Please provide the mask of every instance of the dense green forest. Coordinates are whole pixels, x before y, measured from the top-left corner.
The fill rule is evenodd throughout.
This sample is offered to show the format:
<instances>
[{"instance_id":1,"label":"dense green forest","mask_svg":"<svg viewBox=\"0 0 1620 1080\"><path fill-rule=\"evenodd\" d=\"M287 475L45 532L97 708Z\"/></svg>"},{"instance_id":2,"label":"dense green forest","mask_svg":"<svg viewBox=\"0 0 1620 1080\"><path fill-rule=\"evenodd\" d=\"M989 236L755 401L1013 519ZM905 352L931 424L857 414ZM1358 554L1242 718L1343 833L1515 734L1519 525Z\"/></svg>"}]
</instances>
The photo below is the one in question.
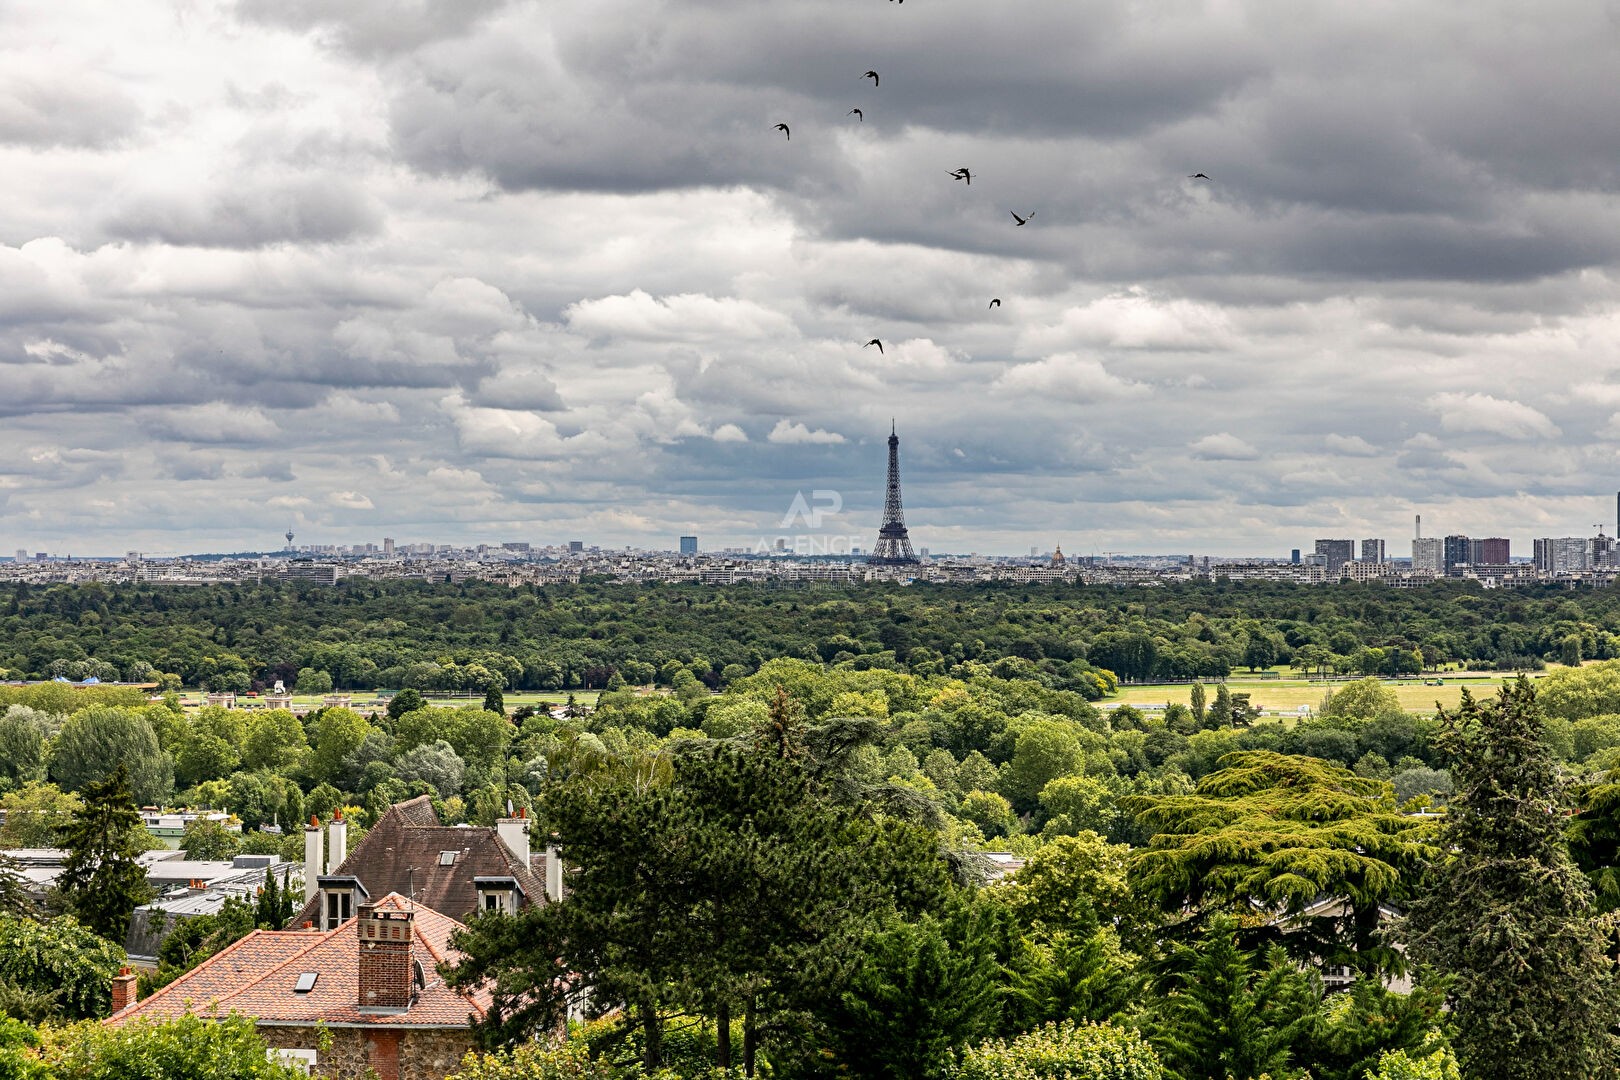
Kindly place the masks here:
<instances>
[{"instance_id":1,"label":"dense green forest","mask_svg":"<svg viewBox=\"0 0 1620 1080\"><path fill-rule=\"evenodd\" d=\"M0 863L0 1066L75 1079L74 1054L147 1053L144 1037L200 1054L190 1028L114 1037L71 1024L103 1013L131 909L145 899L137 802L230 808L245 833L197 821L182 842L193 858L262 850L301 860L301 837L258 828L344 813L352 846L392 802L426 793L444 822L490 824L514 804L560 838L569 864L569 902L473 920L450 978L500 981L502 1007L479 1032L492 1054L463 1064L466 1080L728 1076L919 1078L1093 1077L1097 1080L1394 1080L1613 1074L1620 1000L1611 960L1620 895L1620 659L1608 660L1611 594L1278 588L717 590L594 585L544 590L355 583L332 590L46 588L13 593L0 645L14 673L44 675L76 663L222 686L277 678L403 688L377 711L196 708L120 687L0 686L0 847L64 845L75 869L40 909ZM1333 684L1308 718L1263 719L1218 676L1248 662L1365 670L1402 653L1438 662L1575 656L1587 660L1436 717L1412 715L1378 677ZM258 902L194 920L165 944L147 987L171 979L289 909L272 879ZM1193 654L1210 663L1187 705L1103 708L1118 671L1199 674ZM507 708L503 689L600 685L595 707ZM563 1046L534 1043L584 985L598 1014ZM440 707L419 692L447 685L485 690L481 706ZM996 883L990 854L1004 851L1024 864ZM242 1030L235 1051L252 1077L256 1036Z\"/></svg>"},{"instance_id":2,"label":"dense green forest","mask_svg":"<svg viewBox=\"0 0 1620 1080\"><path fill-rule=\"evenodd\" d=\"M774 589L590 584L512 589L483 583L453 585L355 580L330 588L283 586L203 587L18 586L0 607L0 672L15 678L177 678L184 684L238 690L297 680L302 671L339 688L487 689L554 690L651 683L676 662L715 689L781 656L924 674L946 673L965 661L1022 660L1037 665L1052 686L1098 696L1105 688L1088 674L1102 668L1123 679L1220 678L1238 668L1290 663L1317 669L1396 674L1449 663L1521 669L1549 661L1620 657L1620 595L1612 590L1574 591L1552 588L1485 591L1465 582L1402 591L1378 585L1326 587L1217 583L1129 589L1089 586L882 586Z\"/></svg>"}]
</instances>

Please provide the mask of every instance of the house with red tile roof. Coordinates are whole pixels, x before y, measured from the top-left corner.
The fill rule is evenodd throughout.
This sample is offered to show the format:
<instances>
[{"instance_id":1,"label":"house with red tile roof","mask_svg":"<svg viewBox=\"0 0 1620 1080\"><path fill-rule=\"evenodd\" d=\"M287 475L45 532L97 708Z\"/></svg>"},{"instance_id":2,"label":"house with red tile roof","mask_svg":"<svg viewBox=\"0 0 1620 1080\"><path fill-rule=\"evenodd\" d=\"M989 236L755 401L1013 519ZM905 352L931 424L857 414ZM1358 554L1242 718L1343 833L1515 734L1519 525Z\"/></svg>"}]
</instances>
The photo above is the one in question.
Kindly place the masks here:
<instances>
[{"instance_id":1,"label":"house with red tile roof","mask_svg":"<svg viewBox=\"0 0 1620 1080\"><path fill-rule=\"evenodd\" d=\"M441 1080L472 1046L471 1025L488 1014L491 999L486 991L465 992L446 985L437 965L458 955L448 942L461 923L394 892L361 906L355 915L332 930L254 931L144 1000L133 1000L135 975L125 973L114 982L114 1013L104 1023L116 1026L148 1019L170 1019L188 1012L205 1017L223 1017L233 1012L252 1017L268 1044L285 1060L304 1063L314 1075L358 1080L370 1071L379 1080Z\"/></svg>"}]
</instances>

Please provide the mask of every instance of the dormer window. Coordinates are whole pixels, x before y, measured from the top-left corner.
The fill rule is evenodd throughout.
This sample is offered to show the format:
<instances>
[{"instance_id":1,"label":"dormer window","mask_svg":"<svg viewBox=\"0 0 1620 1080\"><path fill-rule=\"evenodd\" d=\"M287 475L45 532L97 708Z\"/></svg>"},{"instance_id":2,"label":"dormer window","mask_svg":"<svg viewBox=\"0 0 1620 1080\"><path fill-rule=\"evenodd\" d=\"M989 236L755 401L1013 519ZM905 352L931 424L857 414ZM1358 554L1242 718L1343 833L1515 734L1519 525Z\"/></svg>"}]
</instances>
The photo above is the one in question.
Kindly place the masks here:
<instances>
[{"instance_id":1,"label":"dormer window","mask_svg":"<svg viewBox=\"0 0 1620 1080\"><path fill-rule=\"evenodd\" d=\"M523 901L525 893L518 881L511 876L490 877L478 876L473 881L478 897L478 913L491 913L516 914Z\"/></svg>"},{"instance_id":2,"label":"dormer window","mask_svg":"<svg viewBox=\"0 0 1620 1080\"><path fill-rule=\"evenodd\" d=\"M369 897L358 878L352 876L322 875L316 881L322 898L322 915L321 930L334 930L355 916L358 906Z\"/></svg>"}]
</instances>

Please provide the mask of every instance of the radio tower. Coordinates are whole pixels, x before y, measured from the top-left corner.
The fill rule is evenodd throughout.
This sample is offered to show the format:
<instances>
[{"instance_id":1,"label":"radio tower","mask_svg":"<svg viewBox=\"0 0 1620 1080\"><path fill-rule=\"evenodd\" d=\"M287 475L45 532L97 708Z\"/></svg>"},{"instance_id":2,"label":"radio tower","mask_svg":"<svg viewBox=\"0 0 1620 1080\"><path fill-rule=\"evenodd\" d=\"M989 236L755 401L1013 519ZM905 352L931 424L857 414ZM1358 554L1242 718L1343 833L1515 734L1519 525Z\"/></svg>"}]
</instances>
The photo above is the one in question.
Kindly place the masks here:
<instances>
[{"instance_id":1,"label":"radio tower","mask_svg":"<svg viewBox=\"0 0 1620 1080\"><path fill-rule=\"evenodd\" d=\"M891 420L891 434L888 440L888 473L884 520L879 532L879 538L869 563L879 565L917 565L919 561L912 548L903 516L898 458L898 438Z\"/></svg>"}]
</instances>

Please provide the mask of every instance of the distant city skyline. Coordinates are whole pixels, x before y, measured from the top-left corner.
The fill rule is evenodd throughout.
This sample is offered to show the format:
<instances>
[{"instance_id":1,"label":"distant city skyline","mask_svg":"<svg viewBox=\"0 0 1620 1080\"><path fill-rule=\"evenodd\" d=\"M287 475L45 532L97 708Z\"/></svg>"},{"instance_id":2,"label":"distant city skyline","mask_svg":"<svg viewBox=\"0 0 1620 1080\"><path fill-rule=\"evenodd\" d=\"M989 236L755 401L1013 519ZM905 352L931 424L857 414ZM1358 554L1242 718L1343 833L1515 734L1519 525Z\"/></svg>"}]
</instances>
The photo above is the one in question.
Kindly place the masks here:
<instances>
[{"instance_id":1,"label":"distant city skyline","mask_svg":"<svg viewBox=\"0 0 1620 1080\"><path fill-rule=\"evenodd\" d=\"M307 542L564 540L643 546L694 533L715 548L771 536L798 492L838 491L837 533L873 545L884 500L883 439L899 420L910 540L934 551L1284 553L1320 538L1383 538L1402 557L1416 512L1436 535L1507 536L1522 554L1537 537L1582 536L1620 512L1601 493L1620 460L1620 81L1612 77L1616 14L1597 0L1372 7L1363 4L1043 5L1038 26L977 0L663 4L647 0L467 0L461 3L20 0L7 6L0 74L0 548L99 553L264 550L288 527Z\"/></svg>"}]
</instances>

